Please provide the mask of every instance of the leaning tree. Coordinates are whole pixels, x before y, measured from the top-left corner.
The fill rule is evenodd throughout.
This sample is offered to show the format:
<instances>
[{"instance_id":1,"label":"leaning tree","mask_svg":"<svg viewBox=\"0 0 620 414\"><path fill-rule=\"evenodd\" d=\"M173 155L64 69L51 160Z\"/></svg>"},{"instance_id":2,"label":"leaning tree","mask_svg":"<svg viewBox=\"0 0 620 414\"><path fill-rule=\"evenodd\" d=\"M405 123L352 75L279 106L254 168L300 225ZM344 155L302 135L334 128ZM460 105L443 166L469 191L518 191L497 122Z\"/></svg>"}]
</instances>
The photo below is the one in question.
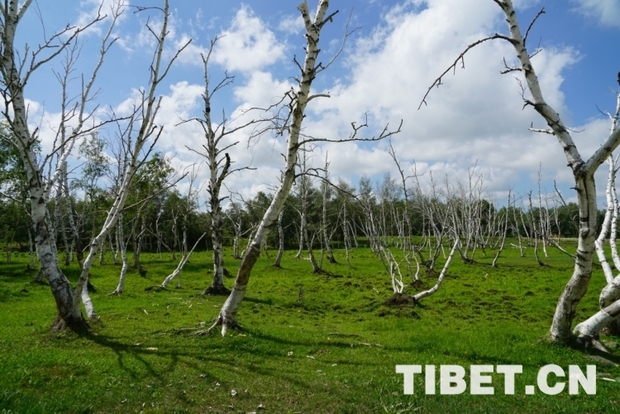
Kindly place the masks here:
<instances>
[{"instance_id":1,"label":"leaning tree","mask_svg":"<svg viewBox=\"0 0 620 414\"><path fill-rule=\"evenodd\" d=\"M26 86L34 74L67 51L77 42L80 34L105 18L100 11L93 20L82 26L68 25L50 35L45 30L39 44L36 48L24 43L20 48L16 43L23 19L32 4L32 0L25 0L20 5L18 0L0 2L0 80L4 104L2 114L11 132L10 144L17 149L26 174L34 241L42 272L46 276L57 305L58 314L53 328L83 329L86 324L80 312L75 310L73 288L59 267L53 234L50 226L48 205L55 185L62 180L65 162L70 155L77 138L94 130L99 126L94 117L94 108L88 109L88 105L96 93L93 84L111 40L104 37L101 47L100 58L89 79L84 80L73 104L63 116L63 121L70 117L72 121L71 130L60 135L50 152L38 154L41 142L38 129L29 125L29 110L25 95ZM52 173L45 179L44 171L49 169Z\"/></svg>"},{"instance_id":2,"label":"leaning tree","mask_svg":"<svg viewBox=\"0 0 620 414\"><path fill-rule=\"evenodd\" d=\"M218 326L222 327L221 332L224 337L229 328L238 328L238 324L236 315L246 292L252 270L259 257L262 246L270 230L275 224L289 194L294 181L298 175L296 171L299 150L310 142L331 141L327 139L312 138L306 133L302 134L302 123L305 117L305 111L308 103L317 98L329 96L324 94L313 94L310 87L317 75L328 67L333 60L325 65L318 61L320 35L325 24L331 21L337 11L327 15L329 0L319 0L314 20L311 16L307 0L305 0L298 7L304 22L306 33L305 58L303 64L295 61L300 70L297 87L290 90L283 99L286 105L282 112L286 115L281 119L276 117L278 134L288 134L286 153L284 154L285 164L280 183L251 240L243 255L231 293L223 305L215 322L209 329L200 333L206 333ZM357 125L352 122L353 132L349 137L338 141L354 141L363 139L357 133L368 124ZM400 124L397 130L391 132L386 125L380 135L369 140L383 139L400 131Z\"/></svg>"},{"instance_id":3,"label":"leaning tree","mask_svg":"<svg viewBox=\"0 0 620 414\"><path fill-rule=\"evenodd\" d=\"M492 0L503 10L509 30L508 34L496 34L479 40L467 46L452 64L435 80L426 93L420 105L426 104L426 99L432 89L441 84L445 75L454 70L463 60L468 51L485 42L492 40L506 41L513 47L516 54L517 63L514 67L506 66L502 73L520 73L525 80L522 96L525 106L532 107L543 119L549 128L536 129L532 127L533 131L554 135L561 146L572 173L578 202L579 216L578 243L573 272L559 298L549 332L549 339L553 342L568 343L572 340L571 327L579 304L586 292L591 279L597 227L597 207L595 179L594 175L601 164L610 156L620 143L620 127L615 126L594 153L588 158L583 158L568 128L559 113L545 100L541 86L531 59L538 51L531 52L527 46L528 35L533 25L544 12L544 8L538 13L524 35L519 24L512 0ZM616 301L601 311L601 316L597 316L597 320L611 321L620 314L620 302ZM594 339L589 330L582 336L587 340Z\"/></svg>"}]
</instances>

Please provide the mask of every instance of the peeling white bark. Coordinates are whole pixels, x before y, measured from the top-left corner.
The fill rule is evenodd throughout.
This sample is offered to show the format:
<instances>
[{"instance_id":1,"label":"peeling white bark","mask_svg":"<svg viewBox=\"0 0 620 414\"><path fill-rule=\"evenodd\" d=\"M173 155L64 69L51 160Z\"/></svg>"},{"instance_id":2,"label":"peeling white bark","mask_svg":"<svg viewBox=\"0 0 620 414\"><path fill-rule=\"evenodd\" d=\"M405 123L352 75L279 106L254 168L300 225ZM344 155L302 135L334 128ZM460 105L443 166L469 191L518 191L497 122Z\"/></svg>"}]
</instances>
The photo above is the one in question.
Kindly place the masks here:
<instances>
[{"instance_id":1,"label":"peeling white bark","mask_svg":"<svg viewBox=\"0 0 620 414\"><path fill-rule=\"evenodd\" d=\"M455 252L461 241L457 238L447 258L443 268L438 277L436 284L432 288L422 292L420 292L413 296L413 299L417 302L424 298L429 296L433 294L440 288L442 284Z\"/></svg>"},{"instance_id":2,"label":"peeling white bark","mask_svg":"<svg viewBox=\"0 0 620 414\"><path fill-rule=\"evenodd\" d=\"M298 155L300 135L305 109L310 97L310 88L317 69L318 44L321 29L325 23L324 18L329 4L329 0L320 0L318 6L314 20L311 19L307 0L300 4L298 8L302 15L306 29L306 36L307 42L306 53L299 86L294 94L290 109L292 118L286 153L286 164L282 176L281 182L273 197L272 201L265 213L249 246L243 256L232 291L220 311L218 319L214 325L222 324L222 335L224 336L228 328L238 326L236 316L240 305L244 297L250 277L252 269L260 254L260 248L270 229L275 224L293 184Z\"/></svg>"},{"instance_id":3,"label":"peeling white bark","mask_svg":"<svg viewBox=\"0 0 620 414\"><path fill-rule=\"evenodd\" d=\"M573 172L578 200L580 225L577 252L573 273L559 299L549 333L551 340L564 343L569 341L571 336L571 327L577 307L586 291L591 278L597 216L596 193L594 174L598 168L620 144L620 127L613 130L606 140L587 161L583 160L569 131L564 125L558 113L545 101L518 23L515 11L511 0L493 0L503 9L510 31L510 38L505 38L513 45L520 63L519 69L525 77L528 89L531 94L531 99L526 99L526 104L530 105L543 117L562 147L570 168Z\"/></svg>"},{"instance_id":4,"label":"peeling white bark","mask_svg":"<svg viewBox=\"0 0 620 414\"><path fill-rule=\"evenodd\" d=\"M162 288L166 288L169 283L176 277L180 274L184 266L199 243L204 237L207 233L203 233L197 240L192 248L189 252L184 252L182 257L176 269L169 275L164 280L161 285Z\"/></svg>"}]
</instances>

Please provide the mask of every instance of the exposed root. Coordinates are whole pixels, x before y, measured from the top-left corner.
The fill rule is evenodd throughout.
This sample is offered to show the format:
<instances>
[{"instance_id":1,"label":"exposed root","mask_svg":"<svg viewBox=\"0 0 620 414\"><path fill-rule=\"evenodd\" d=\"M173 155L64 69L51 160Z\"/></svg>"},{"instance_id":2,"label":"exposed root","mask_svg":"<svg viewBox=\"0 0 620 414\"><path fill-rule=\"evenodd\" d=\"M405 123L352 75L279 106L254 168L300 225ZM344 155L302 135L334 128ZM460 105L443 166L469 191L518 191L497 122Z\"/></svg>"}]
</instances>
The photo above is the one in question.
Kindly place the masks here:
<instances>
[{"instance_id":1,"label":"exposed root","mask_svg":"<svg viewBox=\"0 0 620 414\"><path fill-rule=\"evenodd\" d=\"M385 301L383 305L390 306L406 306L411 305L411 306L415 305L415 301L413 296L400 293L396 293Z\"/></svg>"},{"instance_id":2,"label":"exposed root","mask_svg":"<svg viewBox=\"0 0 620 414\"><path fill-rule=\"evenodd\" d=\"M424 283L422 280L419 279L414 281L409 285L417 289L424 287L425 284Z\"/></svg>"},{"instance_id":3,"label":"exposed root","mask_svg":"<svg viewBox=\"0 0 620 414\"><path fill-rule=\"evenodd\" d=\"M51 327L51 332L60 332L68 329L76 333L80 334L84 334L89 332L90 328L89 324L85 319L81 318L77 318L73 317L63 318L59 315L57 315Z\"/></svg>"},{"instance_id":4,"label":"exposed root","mask_svg":"<svg viewBox=\"0 0 620 414\"><path fill-rule=\"evenodd\" d=\"M226 296L230 294L231 290L222 285L215 285L217 286L212 285L204 291L199 295L204 296L208 295L217 296Z\"/></svg>"},{"instance_id":5,"label":"exposed root","mask_svg":"<svg viewBox=\"0 0 620 414\"><path fill-rule=\"evenodd\" d=\"M581 335L576 338L574 343L575 347L580 349L594 351L598 353L611 354L611 351L601 343L599 337L594 337L587 335Z\"/></svg>"},{"instance_id":6,"label":"exposed root","mask_svg":"<svg viewBox=\"0 0 620 414\"><path fill-rule=\"evenodd\" d=\"M220 315L211 326L207 329L196 332L196 335L202 336L210 334L216 327L221 326L221 337L225 337L228 330L231 329L235 330L239 330L243 329L241 325L235 320L230 320L224 321L224 318Z\"/></svg>"}]
</instances>

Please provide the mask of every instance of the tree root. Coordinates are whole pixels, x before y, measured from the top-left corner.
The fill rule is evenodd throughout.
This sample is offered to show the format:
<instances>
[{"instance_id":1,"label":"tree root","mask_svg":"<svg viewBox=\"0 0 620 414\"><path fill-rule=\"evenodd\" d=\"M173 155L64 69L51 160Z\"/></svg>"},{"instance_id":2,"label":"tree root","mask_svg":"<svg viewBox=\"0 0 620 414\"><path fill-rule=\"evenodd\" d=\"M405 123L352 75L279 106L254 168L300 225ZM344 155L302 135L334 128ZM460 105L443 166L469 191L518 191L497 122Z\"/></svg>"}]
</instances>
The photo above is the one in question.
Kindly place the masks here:
<instances>
[{"instance_id":1,"label":"tree root","mask_svg":"<svg viewBox=\"0 0 620 414\"><path fill-rule=\"evenodd\" d=\"M241 330L244 328L235 320L224 321L224 318L220 315L211 326L207 329L196 332L196 335L201 336L207 335L211 333L216 327L221 326L221 336L225 338L227 331L230 329L237 330Z\"/></svg>"},{"instance_id":2,"label":"tree root","mask_svg":"<svg viewBox=\"0 0 620 414\"><path fill-rule=\"evenodd\" d=\"M63 318L59 315L57 315L51 327L51 332L60 332L64 331L68 329L78 334L84 334L90 332L90 326L87 321L83 318L75 318L73 317Z\"/></svg>"},{"instance_id":3,"label":"tree root","mask_svg":"<svg viewBox=\"0 0 620 414\"><path fill-rule=\"evenodd\" d=\"M226 296L230 294L231 290L222 285L220 286L216 286L212 285L204 291L199 295L202 296L210 295L215 296Z\"/></svg>"},{"instance_id":4,"label":"tree root","mask_svg":"<svg viewBox=\"0 0 620 414\"><path fill-rule=\"evenodd\" d=\"M610 355L612 354L610 350L606 347L602 343L598 337L594 337L587 335L581 335L575 339L574 344L576 348L588 351L589 350L599 353Z\"/></svg>"}]
</instances>

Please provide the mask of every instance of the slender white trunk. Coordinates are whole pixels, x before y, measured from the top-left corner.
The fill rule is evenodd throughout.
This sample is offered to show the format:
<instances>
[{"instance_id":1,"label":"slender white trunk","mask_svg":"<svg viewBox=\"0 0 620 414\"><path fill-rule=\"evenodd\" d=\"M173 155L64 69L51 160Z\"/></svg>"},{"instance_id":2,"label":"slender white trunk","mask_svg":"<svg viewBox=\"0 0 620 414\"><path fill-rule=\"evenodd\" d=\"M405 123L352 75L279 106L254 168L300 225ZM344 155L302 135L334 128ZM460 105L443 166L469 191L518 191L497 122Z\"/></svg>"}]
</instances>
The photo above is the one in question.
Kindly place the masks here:
<instances>
[{"instance_id":1,"label":"slender white trunk","mask_svg":"<svg viewBox=\"0 0 620 414\"><path fill-rule=\"evenodd\" d=\"M180 261L176 269L169 275L164 280L161 285L162 288L166 288L169 283L176 277L180 274L184 266L199 243L204 237L207 233L203 233L200 237L195 243L192 248L189 252L184 252Z\"/></svg>"},{"instance_id":2,"label":"slender white trunk","mask_svg":"<svg viewBox=\"0 0 620 414\"><path fill-rule=\"evenodd\" d=\"M612 321L617 320L620 315L620 300L617 300L598 312L585 321L582 322L575 326L573 332L579 339L587 344L597 343L600 330L612 322Z\"/></svg>"},{"instance_id":3,"label":"slender white trunk","mask_svg":"<svg viewBox=\"0 0 620 414\"><path fill-rule=\"evenodd\" d=\"M123 224L123 218L121 213L118 220L117 225L117 253L120 253L122 266L119 277L119 281L116 288L112 293L113 294L120 295L123 291L127 272L129 267L126 249L126 244L124 239Z\"/></svg>"},{"instance_id":4,"label":"slender white trunk","mask_svg":"<svg viewBox=\"0 0 620 414\"><path fill-rule=\"evenodd\" d=\"M278 238L279 242L278 245L278 249L276 257L274 261L274 267L281 267L281 261L283 256L284 250L284 233L283 222L282 224L284 210L282 210L278 216L277 224L278 232Z\"/></svg>"},{"instance_id":5,"label":"slender white trunk","mask_svg":"<svg viewBox=\"0 0 620 414\"><path fill-rule=\"evenodd\" d=\"M604 249L604 245L610 229L615 206L614 205L612 193L612 189L615 185L615 169L613 156L610 156L607 160L609 167L608 179L606 189L606 196L607 206L599 235L595 241L596 252L606 280L609 285L614 279L612 268L607 259Z\"/></svg>"},{"instance_id":6,"label":"slender white trunk","mask_svg":"<svg viewBox=\"0 0 620 414\"><path fill-rule=\"evenodd\" d=\"M260 249L271 227L275 224L293 184L296 175L295 171L299 147L300 132L306 106L309 100L311 85L317 70L316 61L319 51L318 46L320 31L324 23L323 19L329 4L329 0L320 0L314 21L310 17L307 1L305 1L298 7L303 17L307 33L306 55L299 85L291 109L292 121L290 127L286 155L286 163L280 184L258 227L255 235L243 256L232 291L222 307L217 321L210 329L219 324L222 324L222 336L226 334L227 329L238 326L236 316L240 305L245 295L252 270L260 254Z\"/></svg>"},{"instance_id":7,"label":"slender white trunk","mask_svg":"<svg viewBox=\"0 0 620 414\"><path fill-rule=\"evenodd\" d=\"M460 243L459 239L457 238L447 258L443 268L438 277L436 284L432 288L422 292L420 292L413 296L414 301L418 302L425 297L427 297L433 294L440 288L442 284L455 252L457 248Z\"/></svg>"},{"instance_id":8,"label":"slender white trunk","mask_svg":"<svg viewBox=\"0 0 620 414\"><path fill-rule=\"evenodd\" d=\"M620 270L620 257L617 246L616 242L617 236L617 226L619 206L615 185L612 188L612 194L613 210L611 226L610 231L610 247L612 259L616 270Z\"/></svg>"}]
</instances>

